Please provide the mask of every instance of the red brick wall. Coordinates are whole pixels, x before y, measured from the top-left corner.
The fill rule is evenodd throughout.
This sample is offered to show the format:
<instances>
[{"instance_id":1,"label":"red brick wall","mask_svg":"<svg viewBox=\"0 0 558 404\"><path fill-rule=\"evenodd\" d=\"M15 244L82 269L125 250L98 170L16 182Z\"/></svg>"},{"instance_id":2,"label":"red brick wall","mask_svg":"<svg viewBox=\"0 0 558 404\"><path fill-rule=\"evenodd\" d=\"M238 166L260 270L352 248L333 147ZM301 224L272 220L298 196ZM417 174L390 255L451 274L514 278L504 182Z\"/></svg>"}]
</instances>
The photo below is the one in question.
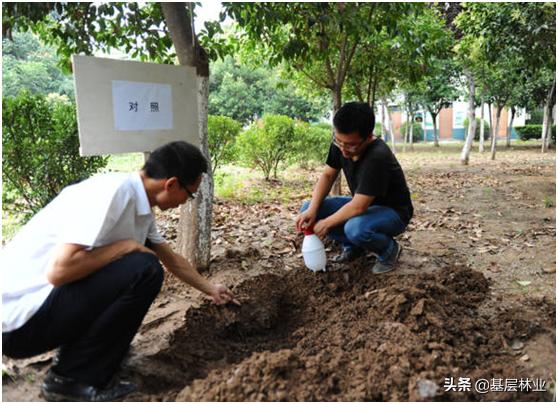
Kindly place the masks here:
<instances>
[{"instance_id":1,"label":"red brick wall","mask_svg":"<svg viewBox=\"0 0 558 404\"><path fill-rule=\"evenodd\" d=\"M398 111L399 112L394 112L391 114L392 118L393 129L395 134L395 139L398 140L402 140L401 130L400 132L402 121L401 123L402 113Z\"/></svg>"},{"instance_id":2,"label":"red brick wall","mask_svg":"<svg viewBox=\"0 0 558 404\"><path fill-rule=\"evenodd\" d=\"M453 121L453 108L447 108L441 110L439 114L439 135L440 139L452 139Z\"/></svg>"}]
</instances>

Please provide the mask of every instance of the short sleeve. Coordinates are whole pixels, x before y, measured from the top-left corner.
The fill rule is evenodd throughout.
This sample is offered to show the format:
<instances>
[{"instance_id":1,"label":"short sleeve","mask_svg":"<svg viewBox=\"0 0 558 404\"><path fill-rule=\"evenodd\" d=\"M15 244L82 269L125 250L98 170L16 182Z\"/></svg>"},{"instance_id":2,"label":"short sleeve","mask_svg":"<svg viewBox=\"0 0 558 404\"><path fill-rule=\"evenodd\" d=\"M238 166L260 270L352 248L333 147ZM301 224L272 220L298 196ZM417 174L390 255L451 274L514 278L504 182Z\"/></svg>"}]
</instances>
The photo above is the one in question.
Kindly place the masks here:
<instances>
[{"instance_id":1,"label":"short sleeve","mask_svg":"<svg viewBox=\"0 0 558 404\"><path fill-rule=\"evenodd\" d=\"M152 221L149 227L148 232L147 239L153 243L156 244L161 244L167 241L164 238L159 232L157 228L155 220L152 220Z\"/></svg>"},{"instance_id":2,"label":"short sleeve","mask_svg":"<svg viewBox=\"0 0 558 404\"><path fill-rule=\"evenodd\" d=\"M59 242L77 244L93 247L100 247L99 241L109 234L121 217L127 205L130 201L130 192L122 187L115 188L109 187L103 189L103 192L95 192L95 187L80 187L72 190L72 194L68 199L64 205L71 204L74 208L69 208L67 212L62 212L64 219L62 225L63 227L60 232Z\"/></svg>"},{"instance_id":3,"label":"short sleeve","mask_svg":"<svg viewBox=\"0 0 558 404\"><path fill-rule=\"evenodd\" d=\"M335 145L331 144L329 150L328 155L326 160L326 164L331 167L338 170L342 169L341 155L340 151Z\"/></svg>"}]
</instances>

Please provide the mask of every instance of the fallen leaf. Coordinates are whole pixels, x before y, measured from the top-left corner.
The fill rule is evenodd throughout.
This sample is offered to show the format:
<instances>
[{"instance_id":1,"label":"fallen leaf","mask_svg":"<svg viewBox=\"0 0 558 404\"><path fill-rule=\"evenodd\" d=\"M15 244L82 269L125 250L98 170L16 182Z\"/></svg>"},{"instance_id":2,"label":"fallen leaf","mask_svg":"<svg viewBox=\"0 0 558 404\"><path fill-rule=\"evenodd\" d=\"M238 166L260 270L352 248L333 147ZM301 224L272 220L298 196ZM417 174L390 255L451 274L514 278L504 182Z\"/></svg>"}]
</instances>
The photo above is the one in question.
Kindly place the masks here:
<instances>
[{"instance_id":1,"label":"fallen leaf","mask_svg":"<svg viewBox=\"0 0 558 404\"><path fill-rule=\"evenodd\" d=\"M510 347L514 350L520 350L524 347L524 343L522 341L515 339L517 340L513 340Z\"/></svg>"},{"instance_id":2,"label":"fallen leaf","mask_svg":"<svg viewBox=\"0 0 558 404\"><path fill-rule=\"evenodd\" d=\"M516 281L520 286L524 286L525 287L531 284L531 281Z\"/></svg>"}]
</instances>

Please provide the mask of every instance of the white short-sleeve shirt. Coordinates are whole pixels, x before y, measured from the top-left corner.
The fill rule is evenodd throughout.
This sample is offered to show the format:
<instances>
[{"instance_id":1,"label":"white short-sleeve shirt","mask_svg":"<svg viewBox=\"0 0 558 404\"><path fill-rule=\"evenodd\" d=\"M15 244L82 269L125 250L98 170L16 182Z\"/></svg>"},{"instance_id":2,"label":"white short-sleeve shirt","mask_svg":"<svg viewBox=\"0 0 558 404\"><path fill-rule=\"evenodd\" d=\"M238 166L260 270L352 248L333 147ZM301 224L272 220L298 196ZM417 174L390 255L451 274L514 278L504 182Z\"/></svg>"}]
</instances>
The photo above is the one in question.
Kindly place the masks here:
<instances>
[{"instance_id":1,"label":"white short-sleeve shirt","mask_svg":"<svg viewBox=\"0 0 558 404\"><path fill-rule=\"evenodd\" d=\"M20 327L37 312L53 288L46 278L47 266L56 247L63 243L79 244L92 248L104 246L123 239L135 239L138 243L144 244L148 238L152 243L159 244L165 242L164 238L158 233L154 217L140 176L138 172L129 174L125 173L113 173L97 175L80 183L67 187L54 199L31 219L2 250L2 332L12 331Z\"/></svg>"}]
</instances>

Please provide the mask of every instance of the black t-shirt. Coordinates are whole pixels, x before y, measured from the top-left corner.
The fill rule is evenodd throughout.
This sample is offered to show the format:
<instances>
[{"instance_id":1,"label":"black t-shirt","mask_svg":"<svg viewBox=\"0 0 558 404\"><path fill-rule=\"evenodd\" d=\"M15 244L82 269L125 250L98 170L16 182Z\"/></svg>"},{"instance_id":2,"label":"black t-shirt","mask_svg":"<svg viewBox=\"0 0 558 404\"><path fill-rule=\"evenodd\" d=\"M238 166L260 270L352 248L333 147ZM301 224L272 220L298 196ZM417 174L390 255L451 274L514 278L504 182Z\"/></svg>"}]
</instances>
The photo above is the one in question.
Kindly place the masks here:
<instances>
[{"instance_id":1,"label":"black t-shirt","mask_svg":"<svg viewBox=\"0 0 558 404\"><path fill-rule=\"evenodd\" d=\"M357 161L344 157L338 147L331 144L326 164L335 169L342 169L344 173L352 195L357 193L375 197L372 204L391 207L398 213L404 223L408 223L413 215L413 208L408 187L401 167L391 150L382 139L377 138L370 143Z\"/></svg>"}]
</instances>

